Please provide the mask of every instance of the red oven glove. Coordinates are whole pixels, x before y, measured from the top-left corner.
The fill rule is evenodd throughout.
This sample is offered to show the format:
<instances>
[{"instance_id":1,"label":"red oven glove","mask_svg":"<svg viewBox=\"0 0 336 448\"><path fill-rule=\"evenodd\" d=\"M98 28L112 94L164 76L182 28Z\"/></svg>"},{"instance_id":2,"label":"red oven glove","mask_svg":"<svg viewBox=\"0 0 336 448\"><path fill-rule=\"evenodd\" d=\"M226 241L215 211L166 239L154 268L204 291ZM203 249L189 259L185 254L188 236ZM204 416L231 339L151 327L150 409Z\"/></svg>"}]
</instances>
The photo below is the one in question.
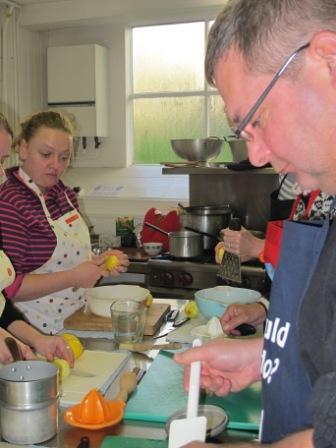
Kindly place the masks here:
<instances>
[{"instance_id":1,"label":"red oven glove","mask_svg":"<svg viewBox=\"0 0 336 448\"><path fill-rule=\"evenodd\" d=\"M163 215L154 208L150 208L146 213L144 218L144 222L148 222L155 225L163 230L168 232L172 232L179 231L181 227L178 214L175 210ZM146 242L163 242L163 252L169 251L169 241L168 237L148 227L143 226L140 237L142 244Z\"/></svg>"}]
</instances>

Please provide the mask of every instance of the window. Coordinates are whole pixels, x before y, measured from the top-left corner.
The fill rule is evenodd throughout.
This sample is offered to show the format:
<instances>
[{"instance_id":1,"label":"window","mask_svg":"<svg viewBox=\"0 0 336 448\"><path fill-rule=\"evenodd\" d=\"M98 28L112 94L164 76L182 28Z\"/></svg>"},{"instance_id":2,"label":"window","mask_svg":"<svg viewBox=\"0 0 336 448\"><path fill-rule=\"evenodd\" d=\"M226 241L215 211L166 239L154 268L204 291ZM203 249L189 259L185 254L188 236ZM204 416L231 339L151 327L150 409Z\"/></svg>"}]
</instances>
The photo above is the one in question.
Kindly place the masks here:
<instances>
[{"instance_id":1,"label":"window","mask_svg":"<svg viewBox=\"0 0 336 448\"><path fill-rule=\"evenodd\" d=\"M210 87L205 80L204 71L205 41L210 22L196 22L190 23L141 27L133 28L132 33L133 90L130 96L133 118L134 163L139 164L153 164L165 161L182 161L174 153L170 145L170 139L179 138L203 138L210 135L221 137L230 133L225 117L223 103L216 90ZM226 146L217 160L231 160L230 150Z\"/></svg>"}]
</instances>

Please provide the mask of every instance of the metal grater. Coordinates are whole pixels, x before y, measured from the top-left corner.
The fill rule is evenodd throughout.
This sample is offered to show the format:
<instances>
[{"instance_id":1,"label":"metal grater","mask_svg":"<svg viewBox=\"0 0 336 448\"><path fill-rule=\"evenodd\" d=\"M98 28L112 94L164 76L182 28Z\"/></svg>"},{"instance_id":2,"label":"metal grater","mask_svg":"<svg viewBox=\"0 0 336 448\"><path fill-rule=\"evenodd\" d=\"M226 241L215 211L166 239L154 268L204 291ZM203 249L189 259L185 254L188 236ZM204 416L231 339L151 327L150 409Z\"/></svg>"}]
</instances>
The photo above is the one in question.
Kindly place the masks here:
<instances>
[{"instance_id":1,"label":"metal grater","mask_svg":"<svg viewBox=\"0 0 336 448\"><path fill-rule=\"evenodd\" d=\"M217 274L221 279L238 283L242 283L241 272L241 266L240 257L237 255L227 251L225 251L220 265ZM240 218L231 218L229 225L229 229L238 231L241 229L241 225Z\"/></svg>"}]
</instances>

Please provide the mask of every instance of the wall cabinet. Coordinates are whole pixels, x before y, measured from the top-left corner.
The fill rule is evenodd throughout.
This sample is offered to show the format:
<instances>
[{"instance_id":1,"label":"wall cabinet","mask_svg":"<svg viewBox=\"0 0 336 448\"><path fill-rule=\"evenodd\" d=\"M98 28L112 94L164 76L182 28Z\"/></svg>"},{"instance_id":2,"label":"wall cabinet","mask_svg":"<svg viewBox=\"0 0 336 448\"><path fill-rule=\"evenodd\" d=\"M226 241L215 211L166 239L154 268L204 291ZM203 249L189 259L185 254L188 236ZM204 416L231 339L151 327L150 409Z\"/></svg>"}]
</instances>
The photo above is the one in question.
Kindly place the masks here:
<instances>
[{"instance_id":1,"label":"wall cabinet","mask_svg":"<svg viewBox=\"0 0 336 448\"><path fill-rule=\"evenodd\" d=\"M107 49L99 45L94 44L84 45L49 47L47 51L48 89L48 106L51 108L58 108L74 116L78 129L77 133L81 136L89 136L106 137L108 134L108 101L107 82L108 76L107 53Z\"/></svg>"}]
</instances>

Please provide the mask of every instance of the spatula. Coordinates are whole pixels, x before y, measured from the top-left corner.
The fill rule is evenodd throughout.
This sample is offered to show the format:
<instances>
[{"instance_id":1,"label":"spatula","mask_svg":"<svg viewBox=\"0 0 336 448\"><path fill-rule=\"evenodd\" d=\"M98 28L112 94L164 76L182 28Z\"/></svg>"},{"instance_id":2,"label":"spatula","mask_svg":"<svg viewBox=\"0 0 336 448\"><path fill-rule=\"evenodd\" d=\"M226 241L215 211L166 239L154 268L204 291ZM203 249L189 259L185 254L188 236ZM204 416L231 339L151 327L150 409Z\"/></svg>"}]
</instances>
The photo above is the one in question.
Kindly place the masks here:
<instances>
[{"instance_id":1,"label":"spatula","mask_svg":"<svg viewBox=\"0 0 336 448\"><path fill-rule=\"evenodd\" d=\"M238 283L242 283L241 272L241 263L239 255L232 253L228 251L225 251L223 256L222 261L219 267L217 275L222 279ZM237 231L241 230L241 223L239 218L231 218L229 225L229 229Z\"/></svg>"},{"instance_id":2,"label":"spatula","mask_svg":"<svg viewBox=\"0 0 336 448\"><path fill-rule=\"evenodd\" d=\"M187 408L186 418L173 420L170 425L169 432L169 443L168 448L178 448L192 441L205 441L207 420L205 416L198 416L198 409L200 385L200 375L201 363L199 361L191 363L191 366L189 388ZM201 340L196 338L193 342L193 347L201 346Z\"/></svg>"}]
</instances>

